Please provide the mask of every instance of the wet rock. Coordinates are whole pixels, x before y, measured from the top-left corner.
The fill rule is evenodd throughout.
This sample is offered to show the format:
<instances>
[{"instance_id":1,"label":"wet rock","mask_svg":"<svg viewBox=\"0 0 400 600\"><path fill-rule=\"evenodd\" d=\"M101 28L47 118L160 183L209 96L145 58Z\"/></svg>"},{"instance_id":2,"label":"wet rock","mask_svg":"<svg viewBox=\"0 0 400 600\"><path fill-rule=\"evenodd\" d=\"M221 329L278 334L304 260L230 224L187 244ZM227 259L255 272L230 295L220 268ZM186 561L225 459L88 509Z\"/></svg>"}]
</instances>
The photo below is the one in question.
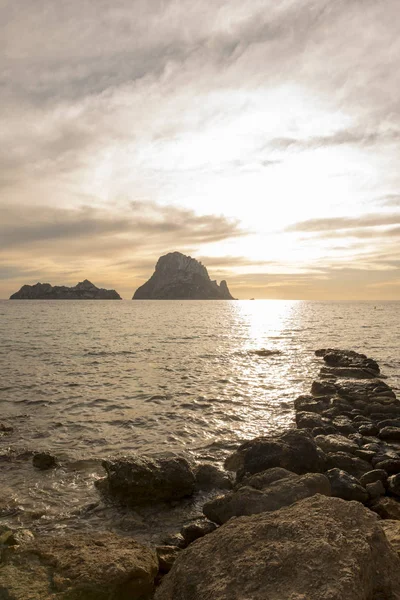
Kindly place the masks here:
<instances>
[{"instance_id":1,"label":"wet rock","mask_svg":"<svg viewBox=\"0 0 400 600\"><path fill-rule=\"evenodd\" d=\"M319 374L321 378L344 378L361 379L363 380L368 379L372 379L376 378L377 374L375 371L368 368L350 367L322 367Z\"/></svg>"},{"instance_id":2,"label":"wet rock","mask_svg":"<svg viewBox=\"0 0 400 600\"><path fill-rule=\"evenodd\" d=\"M245 477L238 485L238 487L248 486L256 489L261 490L267 487L276 481L289 478L298 478L297 474L294 473L282 468L275 467L248 477Z\"/></svg>"},{"instance_id":3,"label":"wet rock","mask_svg":"<svg viewBox=\"0 0 400 600\"><path fill-rule=\"evenodd\" d=\"M383 468L381 467L376 467L377 464L383 462L387 460L399 460L399 457L397 453L389 447L387 446L381 446L378 451L375 455L371 462L372 462L373 466L377 468Z\"/></svg>"},{"instance_id":4,"label":"wet rock","mask_svg":"<svg viewBox=\"0 0 400 600\"><path fill-rule=\"evenodd\" d=\"M154 580L158 570L158 562L155 552L128 538L123 538L110 533L92 535L88 534L39 538L28 543L3 552L1 572L0 597L15 600L84 600L114 600L125 598L132 600L150 600L154 587Z\"/></svg>"},{"instance_id":5,"label":"wet rock","mask_svg":"<svg viewBox=\"0 0 400 600\"><path fill-rule=\"evenodd\" d=\"M327 435L334 434L336 433L336 429L332 426L328 426L324 427L317 427L313 428L311 432L313 437L316 437L320 435Z\"/></svg>"},{"instance_id":6,"label":"wet rock","mask_svg":"<svg viewBox=\"0 0 400 600\"><path fill-rule=\"evenodd\" d=\"M168 573L171 569L178 555L181 550L175 546L157 546L156 550L159 566L159 571L163 574Z\"/></svg>"},{"instance_id":7,"label":"wet rock","mask_svg":"<svg viewBox=\"0 0 400 600\"><path fill-rule=\"evenodd\" d=\"M32 459L32 463L34 467L40 470L48 470L54 468L58 466L58 462L55 456L48 452L39 452L35 453Z\"/></svg>"},{"instance_id":8,"label":"wet rock","mask_svg":"<svg viewBox=\"0 0 400 600\"><path fill-rule=\"evenodd\" d=\"M312 382L311 391L312 396L328 396L328 397L336 395L336 387L334 383L326 381L327 382L323 382L316 380Z\"/></svg>"},{"instance_id":9,"label":"wet rock","mask_svg":"<svg viewBox=\"0 0 400 600\"><path fill-rule=\"evenodd\" d=\"M400 472L399 474L393 475L388 478L388 490L393 494L400 497Z\"/></svg>"},{"instance_id":10,"label":"wet rock","mask_svg":"<svg viewBox=\"0 0 400 600\"><path fill-rule=\"evenodd\" d=\"M11 528L6 525L0 525L0 544L8 546L17 546L21 544L25 544L33 540L34 536L30 530L22 528L15 529Z\"/></svg>"},{"instance_id":11,"label":"wet rock","mask_svg":"<svg viewBox=\"0 0 400 600\"><path fill-rule=\"evenodd\" d=\"M393 427L400 428L400 420L396 419L384 419L386 420L379 421L377 424L377 426L379 430L384 428L387 427Z\"/></svg>"},{"instance_id":12,"label":"wet rock","mask_svg":"<svg viewBox=\"0 0 400 600\"><path fill-rule=\"evenodd\" d=\"M225 467L229 470L237 472L238 481L246 475L258 473L274 467L281 467L299 474L310 472L321 472L324 468L323 458L319 453L313 437L307 431L292 429L279 436L255 438L244 443L230 456L225 460Z\"/></svg>"},{"instance_id":13,"label":"wet rock","mask_svg":"<svg viewBox=\"0 0 400 600\"><path fill-rule=\"evenodd\" d=\"M400 521L393 520L384 520L379 523L383 529L388 540L392 547L397 553L400 557Z\"/></svg>"},{"instance_id":14,"label":"wet rock","mask_svg":"<svg viewBox=\"0 0 400 600\"><path fill-rule=\"evenodd\" d=\"M329 397L315 398L306 394L295 399L294 403L294 407L297 412L320 413L324 410L328 408L329 404Z\"/></svg>"},{"instance_id":15,"label":"wet rock","mask_svg":"<svg viewBox=\"0 0 400 600\"><path fill-rule=\"evenodd\" d=\"M16 514L19 510L18 503L13 491L9 488L3 487L0 494L0 518L3 517L10 516Z\"/></svg>"},{"instance_id":16,"label":"wet rock","mask_svg":"<svg viewBox=\"0 0 400 600\"><path fill-rule=\"evenodd\" d=\"M373 514L358 503L349 503L339 499L315 496L278 511L234 519L180 554L168 576L164 578L155 596L155 600L266 600L335 600L398 599L400 587L400 562Z\"/></svg>"},{"instance_id":17,"label":"wet rock","mask_svg":"<svg viewBox=\"0 0 400 600\"><path fill-rule=\"evenodd\" d=\"M354 477L358 479L363 475L371 470L371 464L359 458L347 454L342 452L336 453L329 453L325 456L327 457L326 463L327 469L333 469L337 468L341 470L345 471Z\"/></svg>"},{"instance_id":18,"label":"wet rock","mask_svg":"<svg viewBox=\"0 0 400 600\"><path fill-rule=\"evenodd\" d=\"M385 427L379 431L378 437L383 440L394 441L400 441L400 428L398 427L392 427L389 426Z\"/></svg>"},{"instance_id":19,"label":"wet rock","mask_svg":"<svg viewBox=\"0 0 400 600\"><path fill-rule=\"evenodd\" d=\"M226 523L230 518L239 516L256 514L262 512L271 512L294 503L304 498L317 494L330 495L330 486L327 477L321 474L307 474L295 478L291 477L277 480L261 490L259 490L246 486L240 488L236 491L214 499L206 503L203 508L203 512L208 519L218 524Z\"/></svg>"},{"instance_id":20,"label":"wet rock","mask_svg":"<svg viewBox=\"0 0 400 600\"><path fill-rule=\"evenodd\" d=\"M232 489L232 481L228 474L225 472L212 465L205 463L206 464L201 464L196 467L194 473L196 481L196 489L200 490L223 489Z\"/></svg>"},{"instance_id":21,"label":"wet rock","mask_svg":"<svg viewBox=\"0 0 400 600\"><path fill-rule=\"evenodd\" d=\"M369 471L360 477L360 481L361 485L365 486L368 484L374 483L377 481L381 481L385 486L388 478L388 476L385 470L379 469Z\"/></svg>"},{"instance_id":22,"label":"wet rock","mask_svg":"<svg viewBox=\"0 0 400 600\"><path fill-rule=\"evenodd\" d=\"M310 429L317 427L322 427L330 425L330 420L319 415L315 413L309 412L296 412L296 423L298 428L301 429L309 428Z\"/></svg>"},{"instance_id":23,"label":"wet rock","mask_svg":"<svg viewBox=\"0 0 400 600\"><path fill-rule=\"evenodd\" d=\"M370 509L375 512L383 519L400 520L400 502L394 498L386 496L384 496L369 505Z\"/></svg>"},{"instance_id":24,"label":"wet rock","mask_svg":"<svg viewBox=\"0 0 400 600\"><path fill-rule=\"evenodd\" d=\"M333 434L325 436L317 436L315 439L316 444L326 453L333 452L333 453L340 452L350 453L352 454L360 448L356 443L341 435L337 434Z\"/></svg>"},{"instance_id":25,"label":"wet rock","mask_svg":"<svg viewBox=\"0 0 400 600\"><path fill-rule=\"evenodd\" d=\"M364 354L349 350L337 349L320 349L315 352L316 356L323 357L324 362L331 367L357 367L366 368L372 371L377 375L381 372L378 363Z\"/></svg>"},{"instance_id":26,"label":"wet rock","mask_svg":"<svg viewBox=\"0 0 400 600\"><path fill-rule=\"evenodd\" d=\"M373 483L368 483L365 487L367 492L370 499L375 499L385 494L385 488L382 482L383 481L376 481Z\"/></svg>"},{"instance_id":27,"label":"wet rock","mask_svg":"<svg viewBox=\"0 0 400 600\"><path fill-rule=\"evenodd\" d=\"M366 490L357 479L344 471L340 469L335 468L327 471L326 475L330 482L332 496L351 501L352 500L358 501L363 503L368 500L368 494Z\"/></svg>"},{"instance_id":28,"label":"wet rock","mask_svg":"<svg viewBox=\"0 0 400 600\"><path fill-rule=\"evenodd\" d=\"M198 519L190 524L184 526L181 531L186 547L187 546L197 539L206 535L212 532L216 529L216 524L204 519Z\"/></svg>"},{"instance_id":29,"label":"wet rock","mask_svg":"<svg viewBox=\"0 0 400 600\"><path fill-rule=\"evenodd\" d=\"M371 462L373 458L375 455L375 453L371 451L365 450L361 448L362 449L356 450L354 452L354 456L355 456L367 462Z\"/></svg>"},{"instance_id":30,"label":"wet rock","mask_svg":"<svg viewBox=\"0 0 400 600\"><path fill-rule=\"evenodd\" d=\"M192 495L195 489L195 476L187 460L180 456L159 457L158 459L134 455L112 460L104 460L102 463L107 473L108 490L110 495L122 503L131 506L159 502L178 500L184 497Z\"/></svg>"}]
</instances>

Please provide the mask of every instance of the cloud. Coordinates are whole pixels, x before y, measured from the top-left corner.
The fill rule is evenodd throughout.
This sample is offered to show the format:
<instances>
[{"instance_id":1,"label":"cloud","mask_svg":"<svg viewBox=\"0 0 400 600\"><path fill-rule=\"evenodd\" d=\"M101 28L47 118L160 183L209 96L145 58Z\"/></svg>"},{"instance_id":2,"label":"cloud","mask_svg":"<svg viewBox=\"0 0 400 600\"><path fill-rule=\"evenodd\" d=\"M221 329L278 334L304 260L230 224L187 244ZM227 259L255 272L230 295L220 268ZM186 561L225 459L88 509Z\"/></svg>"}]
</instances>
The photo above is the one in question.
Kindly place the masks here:
<instances>
[{"instance_id":1,"label":"cloud","mask_svg":"<svg viewBox=\"0 0 400 600\"><path fill-rule=\"evenodd\" d=\"M288 232L323 232L329 230L332 234L338 230L346 230L350 229L354 232L354 227L365 228L371 228L381 226L400 225L400 213L389 214L385 213L379 214L369 214L356 217L335 217L316 219L312 219L296 223L289 226L284 230ZM368 233L373 236L373 231ZM348 235L354 235L349 233Z\"/></svg>"}]
</instances>

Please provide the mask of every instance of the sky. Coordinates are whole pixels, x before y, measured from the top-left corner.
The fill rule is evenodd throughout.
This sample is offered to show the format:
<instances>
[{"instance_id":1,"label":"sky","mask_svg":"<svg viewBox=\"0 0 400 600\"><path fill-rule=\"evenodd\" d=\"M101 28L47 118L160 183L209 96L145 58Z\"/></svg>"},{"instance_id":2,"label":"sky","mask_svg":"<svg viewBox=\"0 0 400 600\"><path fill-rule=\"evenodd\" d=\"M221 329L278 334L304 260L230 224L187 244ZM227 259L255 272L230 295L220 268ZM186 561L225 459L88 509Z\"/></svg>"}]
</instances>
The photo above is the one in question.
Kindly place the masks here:
<instances>
[{"instance_id":1,"label":"sky","mask_svg":"<svg viewBox=\"0 0 400 600\"><path fill-rule=\"evenodd\" d=\"M126 299L151 276L158 256L177 250L204 262L212 279L226 279L234 297L333 300L400 300L400 13L398 0L61 0L0 0L0 298L6 298L25 284L40 282L70 285L87 278L100 287L115 288Z\"/></svg>"}]
</instances>

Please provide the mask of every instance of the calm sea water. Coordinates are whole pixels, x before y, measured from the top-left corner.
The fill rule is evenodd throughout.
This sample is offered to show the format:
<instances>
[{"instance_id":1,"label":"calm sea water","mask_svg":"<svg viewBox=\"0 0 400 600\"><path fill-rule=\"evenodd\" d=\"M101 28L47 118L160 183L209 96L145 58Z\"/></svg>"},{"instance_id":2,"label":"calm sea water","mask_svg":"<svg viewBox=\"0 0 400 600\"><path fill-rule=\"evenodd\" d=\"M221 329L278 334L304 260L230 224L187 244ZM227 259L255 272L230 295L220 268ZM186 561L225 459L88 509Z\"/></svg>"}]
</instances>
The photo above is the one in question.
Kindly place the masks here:
<instances>
[{"instance_id":1,"label":"calm sea water","mask_svg":"<svg viewBox=\"0 0 400 600\"><path fill-rule=\"evenodd\" d=\"M400 303L343 303L284 301L0 301L0 381L1 421L14 426L14 432L0 439L2 465L0 481L17 500L20 511L10 519L39 528L63 527L62 522L82 527L82 507L99 499L92 482L102 474L100 458L135 451L146 454L163 451L185 452L195 458L218 463L239 441L261 434L279 432L293 424L293 398L307 392L321 365L314 355L315 349L328 346L349 348L363 352L378 360L389 384L397 391L400 387ZM50 450L62 461L62 469L45 473L32 468L29 451ZM104 524L105 507L101 515L86 515L84 522ZM273 352L263 358L255 353L263 348Z\"/></svg>"}]
</instances>

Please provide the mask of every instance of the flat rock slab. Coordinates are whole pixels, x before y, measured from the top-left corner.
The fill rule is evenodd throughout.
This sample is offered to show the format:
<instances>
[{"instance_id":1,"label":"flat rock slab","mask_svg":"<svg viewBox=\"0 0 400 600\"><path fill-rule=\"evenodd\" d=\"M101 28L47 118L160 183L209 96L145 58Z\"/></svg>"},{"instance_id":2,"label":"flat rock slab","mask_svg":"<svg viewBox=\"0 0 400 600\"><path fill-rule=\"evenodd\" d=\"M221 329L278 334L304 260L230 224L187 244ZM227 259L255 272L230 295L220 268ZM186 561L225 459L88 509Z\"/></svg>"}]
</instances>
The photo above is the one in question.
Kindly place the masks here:
<instances>
[{"instance_id":1,"label":"flat rock slab","mask_svg":"<svg viewBox=\"0 0 400 600\"><path fill-rule=\"evenodd\" d=\"M388 541L375 516L359 503L321 496L315 496L278 511L234 519L180 553L170 572L163 580L155 596L156 600L344 600L400 599L400 560Z\"/></svg>"},{"instance_id":2,"label":"flat rock slab","mask_svg":"<svg viewBox=\"0 0 400 600\"><path fill-rule=\"evenodd\" d=\"M154 582L158 569L158 561L155 552L131 539L111 534L99 534L91 536L82 535L51 537L45 537L3 552L0 570L0 598L15 600L98 600L146 600L151 598L154 588Z\"/></svg>"}]
</instances>

